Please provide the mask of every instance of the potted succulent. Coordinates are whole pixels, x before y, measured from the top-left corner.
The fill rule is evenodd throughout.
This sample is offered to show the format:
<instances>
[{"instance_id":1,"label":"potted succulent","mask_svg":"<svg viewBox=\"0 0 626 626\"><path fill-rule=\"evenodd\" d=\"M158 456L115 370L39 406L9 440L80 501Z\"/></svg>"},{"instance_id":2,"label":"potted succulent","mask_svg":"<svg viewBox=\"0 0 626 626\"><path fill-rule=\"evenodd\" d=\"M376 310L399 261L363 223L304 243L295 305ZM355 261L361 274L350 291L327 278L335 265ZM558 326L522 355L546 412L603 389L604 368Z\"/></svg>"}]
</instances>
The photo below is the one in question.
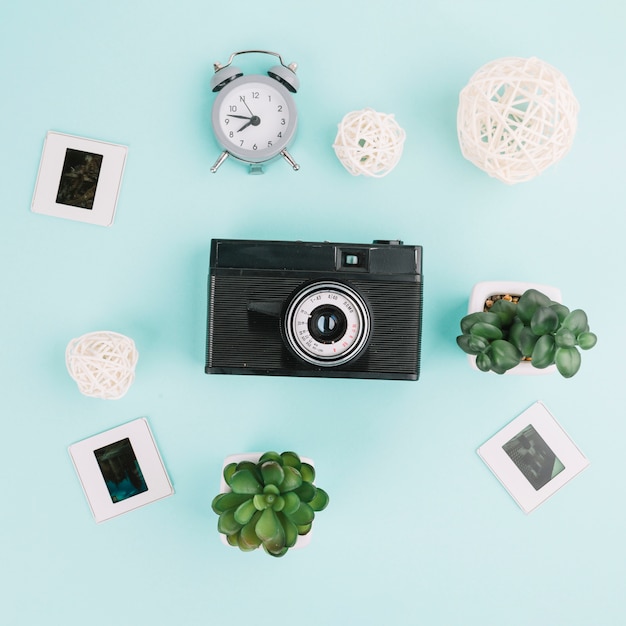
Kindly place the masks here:
<instances>
[{"instance_id":1,"label":"potted succulent","mask_svg":"<svg viewBox=\"0 0 626 626\"><path fill-rule=\"evenodd\" d=\"M218 529L229 545L237 547L244 551L251 551L262 547L269 554L276 557L283 556L291 547L306 545L316 513L327 507L330 498L324 490L314 485L315 471L311 459L301 458L295 453L289 451L281 453L269 452L263 454L237 455L226 458L222 474L221 491L212 501L213 511L219 515Z\"/></svg>"},{"instance_id":2,"label":"potted succulent","mask_svg":"<svg viewBox=\"0 0 626 626\"><path fill-rule=\"evenodd\" d=\"M590 332L586 313L580 309L570 310L560 302L560 292L555 288L543 285L533 287L526 283L479 283L473 290L468 314L460 321L462 334L457 337L458 346L470 356L475 367L482 371L492 371L499 374L511 373L532 373L557 369L562 376L569 378L577 373L581 364L581 356L578 349L587 350L596 344L597 336Z\"/></svg>"}]
</instances>

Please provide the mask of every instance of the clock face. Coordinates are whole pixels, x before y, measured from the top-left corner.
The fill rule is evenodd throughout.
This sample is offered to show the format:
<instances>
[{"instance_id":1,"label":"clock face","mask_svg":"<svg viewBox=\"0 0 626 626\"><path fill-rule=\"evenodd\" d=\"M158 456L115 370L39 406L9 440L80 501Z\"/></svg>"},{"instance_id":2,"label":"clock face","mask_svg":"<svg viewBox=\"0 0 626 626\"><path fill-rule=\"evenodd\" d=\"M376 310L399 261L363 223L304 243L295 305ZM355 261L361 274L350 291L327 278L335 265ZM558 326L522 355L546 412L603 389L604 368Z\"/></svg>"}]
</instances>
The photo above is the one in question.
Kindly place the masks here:
<instances>
[{"instance_id":1,"label":"clock face","mask_svg":"<svg viewBox=\"0 0 626 626\"><path fill-rule=\"evenodd\" d=\"M258 163L272 158L281 152L287 146L295 131L297 116L294 102L287 90L275 79L259 75L235 79L220 91L213 107L213 125L216 137L223 148L236 157L248 162Z\"/></svg>"}]
</instances>

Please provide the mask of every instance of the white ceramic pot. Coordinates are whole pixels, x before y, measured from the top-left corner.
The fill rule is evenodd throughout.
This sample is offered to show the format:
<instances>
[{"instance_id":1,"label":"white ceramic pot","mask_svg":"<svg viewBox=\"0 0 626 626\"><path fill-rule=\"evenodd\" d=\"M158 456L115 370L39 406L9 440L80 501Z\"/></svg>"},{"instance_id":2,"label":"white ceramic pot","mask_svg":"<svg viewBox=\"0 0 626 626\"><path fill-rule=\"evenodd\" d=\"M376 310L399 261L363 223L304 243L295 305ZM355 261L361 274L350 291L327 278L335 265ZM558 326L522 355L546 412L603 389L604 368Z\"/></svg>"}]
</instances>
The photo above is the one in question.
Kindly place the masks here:
<instances>
[{"instance_id":1,"label":"white ceramic pot","mask_svg":"<svg viewBox=\"0 0 626 626\"><path fill-rule=\"evenodd\" d=\"M220 483L220 493L226 493L232 491L224 479L223 472L224 468L231 463L238 463L242 461L251 461L255 463L259 460L263 453L257 452L251 453L243 453L230 455L225 458L222 468ZM298 535L296 542L290 550L304 547L310 543L313 527L306 535ZM301 461L314 467L313 461L307 457L300 457ZM220 539L225 545L230 546L224 534L220 533Z\"/></svg>"},{"instance_id":2,"label":"white ceramic pot","mask_svg":"<svg viewBox=\"0 0 626 626\"><path fill-rule=\"evenodd\" d=\"M555 302L562 303L561 291L553 286L528 282L508 281L485 281L475 284L470 294L468 309L468 314L483 310L485 301L493 295L508 294L514 296L520 296L528 289L533 288L543 293ZM556 365L551 365L542 369L533 367L530 362L524 361L504 373L506 374L519 375L542 375L556 372ZM476 365L476 357L468 354L468 359L472 368L479 371Z\"/></svg>"}]
</instances>

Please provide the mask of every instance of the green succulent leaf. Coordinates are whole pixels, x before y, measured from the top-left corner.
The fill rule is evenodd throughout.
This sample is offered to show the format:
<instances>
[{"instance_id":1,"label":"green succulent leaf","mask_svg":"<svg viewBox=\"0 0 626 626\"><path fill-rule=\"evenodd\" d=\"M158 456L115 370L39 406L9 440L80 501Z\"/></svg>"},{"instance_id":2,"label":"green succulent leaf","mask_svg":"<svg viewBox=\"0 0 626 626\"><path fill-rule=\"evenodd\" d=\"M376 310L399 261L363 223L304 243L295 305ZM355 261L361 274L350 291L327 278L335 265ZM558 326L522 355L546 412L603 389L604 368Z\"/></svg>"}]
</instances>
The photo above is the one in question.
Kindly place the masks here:
<instances>
[{"instance_id":1,"label":"green succulent leaf","mask_svg":"<svg viewBox=\"0 0 626 626\"><path fill-rule=\"evenodd\" d=\"M243 526L240 532L240 544L243 542L252 549L258 548L261 544L261 539L256 535L255 527L261 516L261 512L259 510L245 526Z\"/></svg>"},{"instance_id":2,"label":"green succulent leaf","mask_svg":"<svg viewBox=\"0 0 626 626\"><path fill-rule=\"evenodd\" d=\"M303 480L307 482L313 483L315 479L315 469L311 464L303 462L299 470Z\"/></svg>"},{"instance_id":3,"label":"green succulent leaf","mask_svg":"<svg viewBox=\"0 0 626 626\"><path fill-rule=\"evenodd\" d=\"M576 336L583 332L588 331L588 322L586 313L580 309L577 309L570 312L570 314L563 320L563 327L570 329Z\"/></svg>"},{"instance_id":4,"label":"green succulent leaf","mask_svg":"<svg viewBox=\"0 0 626 626\"><path fill-rule=\"evenodd\" d=\"M470 335L488 340L502 339L503 335L501 328L495 325L483 322L477 322L470 328Z\"/></svg>"},{"instance_id":5,"label":"green succulent leaf","mask_svg":"<svg viewBox=\"0 0 626 626\"><path fill-rule=\"evenodd\" d=\"M501 326L501 322L498 315L490 312L483 312L481 311L468 314L462 318L460 324L462 333L465 334L469 333L473 325L477 323L487 323L496 326Z\"/></svg>"},{"instance_id":6,"label":"green succulent leaf","mask_svg":"<svg viewBox=\"0 0 626 626\"><path fill-rule=\"evenodd\" d=\"M324 510L328 505L329 501L329 497L326 491L318 487L317 486L315 497L309 502L309 506L316 512Z\"/></svg>"},{"instance_id":7,"label":"green succulent leaf","mask_svg":"<svg viewBox=\"0 0 626 626\"><path fill-rule=\"evenodd\" d=\"M230 486L233 492L241 494L248 494L252 495L262 492L262 487L253 473L248 469L243 469L241 470L237 470L231 477Z\"/></svg>"},{"instance_id":8,"label":"green succulent leaf","mask_svg":"<svg viewBox=\"0 0 626 626\"><path fill-rule=\"evenodd\" d=\"M266 550L266 551L274 556L282 556L286 551L286 534L284 528L276 516L277 531L273 537L263 540L263 546Z\"/></svg>"},{"instance_id":9,"label":"green succulent leaf","mask_svg":"<svg viewBox=\"0 0 626 626\"><path fill-rule=\"evenodd\" d=\"M507 340L511 343L516 346L520 349L519 339L521 333L525 326L521 321L516 319L511 325L509 329Z\"/></svg>"},{"instance_id":10,"label":"green succulent leaf","mask_svg":"<svg viewBox=\"0 0 626 626\"><path fill-rule=\"evenodd\" d=\"M569 329L565 327L561 327L555 335L556 346L566 348L574 347L576 344L576 337L574 333Z\"/></svg>"},{"instance_id":11,"label":"green succulent leaf","mask_svg":"<svg viewBox=\"0 0 626 626\"><path fill-rule=\"evenodd\" d=\"M273 503L272 502L272 507L274 511L278 512L283 510L285 503L285 499L281 496L277 496Z\"/></svg>"},{"instance_id":12,"label":"green succulent leaf","mask_svg":"<svg viewBox=\"0 0 626 626\"><path fill-rule=\"evenodd\" d=\"M284 472L284 479L279 486L281 493L285 493L297 489L302 483L302 477L299 471L293 467L288 466L283 468Z\"/></svg>"},{"instance_id":13,"label":"green succulent leaf","mask_svg":"<svg viewBox=\"0 0 626 626\"><path fill-rule=\"evenodd\" d=\"M550 306L557 314L559 320L559 324L562 324L565 319L569 314L570 312L569 308L559 303L553 302Z\"/></svg>"},{"instance_id":14,"label":"green succulent leaf","mask_svg":"<svg viewBox=\"0 0 626 626\"><path fill-rule=\"evenodd\" d=\"M297 540L298 536L298 527L287 517L281 513L279 513L278 518L280 522L283 527L285 534L285 546L289 548L294 546Z\"/></svg>"},{"instance_id":15,"label":"green succulent leaf","mask_svg":"<svg viewBox=\"0 0 626 626\"><path fill-rule=\"evenodd\" d=\"M470 335L469 338L469 345L472 350L474 354L478 354L488 348L490 341L481 337Z\"/></svg>"},{"instance_id":16,"label":"green succulent leaf","mask_svg":"<svg viewBox=\"0 0 626 626\"><path fill-rule=\"evenodd\" d=\"M511 301L500 299L495 301L489 310L489 312L497 315L500 319L502 328L505 328L511 325L517 313L517 304Z\"/></svg>"},{"instance_id":17,"label":"green succulent leaf","mask_svg":"<svg viewBox=\"0 0 626 626\"><path fill-rule=\"evenodd\" d=\"M530 322L530 327L534 334L538 336L555 333L559 325L559 320L556 311L548 306L540 306L534 312Z\"/></svg>"},{"instance_id":18,"label":"green succulent leaf","mask_svg":"<svg viewBox=\"0 0 626 626\"><path fill-rule=\"evenodd\" d=\"M246 494L236 494L232 492L218 494L212 501L212 508L215 513L220 514L230 509L236 508L244 502L250 499L250 496Z\"/></svg>"},{"instance_id":19,"label":"green succulent leaf","mask_svg":"<svg viewBox=\"0 0 626 626\"><path fill-rule=\"evenodd\" d=\"M518 318L527 325L531 320L535 312L539 307L548 307L552 302L545 294L535 289L529 289L523 293L518 302L516 312Z\"/></svg>"},{"instance_id":20,"label":"green succulent leaf","mask_svg":"<svg viewBox=\"0 0 626 626\"><path fill-rule=\"evenodd\" d=\"M586 350L593 348L597 342L597 337L593 332L586 331L579 334L577 338L577 342L581 349Z\"/></svg>"},{"instance_id":21,"label":"green succulent leaf","mask_svg":"<svg viewBox=\"0 0 626 626\"><path fill-rule=\"evenodd\" d=\"M578 372L581 364L581 355L575 347L573 348L557 348L556 353L555 360L557 368L560 374L566 378L570 378Z\"/></svg>"},{"instance_id":22,"label":"green succulent leaf","mask_svg":"<svg viewBox=\"0 0 626 626\"><path fill-rule=\"evenodd\" d=\"M284 499L280 496L274 495L276 494L268 494L264 495L265 500L269 507L273 508L275 510L275 506L279 501L279 497L282 502L281 508L284 507Z\"/></svg>"},{"instance_id":23,"label":"green succulent leaf","mask_svg":"<svg viewBox=\"0 0 626 626\"><path fill-rule=\"evenodd\" d=\"M296 511L299 507L301 502L299 497L293 490L292 492L284 493L283 495L284 503L283 512L286 514L290 514Z\"/></svg>"},{"instance_id":24,"label":"green succulent leaf","mask_svg":"<svg viewBox=\"0 0 626 626\"><path fill-rule=\"evenodd\" d=\"M218 523L218 531L226 535L232 535L236 533L241 529L242 525L237 522L234 517L234 510L230 509L219 516Z\"/></svg>"},{"instance_id":25,"label":"green succulent leaf","mask_svg":"<svg viewBox=\"0 0 626 626\"><path fill-rule=\"evenodd\" d=\"M490 356L492 361L492 365L491 369L495 372L501 374L515 366L519 363L522 357L521 353L516 346L504 340L496 340L491 344L490 351Z\"/></svg>"},{"instance_id":26,"label":"green succulent leaf","mask_svg":"<svg viewBox=\"0 0 626 626\"><path fill-rule=\"evenodd\" d=\"M234 518L237 523L243 526L249 522L257 511L255 504L252 498L241 504L235 509L234 514Z\"/></svg>"},{"instance_id":27,"label":"green succulent leaf","mask_svg":"<svg viewBox=\"0 0 626 626\"><path fill-rule=\"evenodd\" d=\"M286 451L280 454L283 461L283 465L293 467L299 470L301 465L301 460L299 456L294 452L290 451Z\"/></svg>"},{"instance_id":28,"label":"green succulent leaf","mask_svg":"<svg viewBox=\"0 0 626 626\"><path fill-rule=\"evenodd\" d=\"M226 539L229 544L230 545L234 547L238 547L239 537L239 533L234 533L234 534L226 536Z\"/></svg>"},{"instance_id":29,"label":"green succulent leaf","mask_svg":"<svg viewBox=\"0 0 626 626\"><path fill-rule=\"evenodd\" d=\"M536 344L538 339L538 335L533 332L531 328L527 326L523 326L519 334L518 342L517 346L523 356L526 357L531 356Z\"/></svg>"},{"instance_id":30,"label":"green succulent leaf","mask_svg":"<svg viewBox=\"0 0 626 626\"><path fill-rule=\"evenodd\" d=\"M305 535L309 533L312 527L312 523L308 523L308 524L301 525L297 525L298 533L300 535Z\"/></svg>"},{"instance_id":31,"label":"green succulent leaf","mask_svg":"<svg viewBox=\"0 0 626 626\"><path fill-rule=\"evenodd\" d=\"M237 464L233 462L226 465L223 470L223 475L224 479L229 486L230 484L230 480L237 468Z\"/></svg>"},{"instance_id":32,"label":"green succulent leaf","mask_svg":"<svg viewBox=\"0 0 626 626\"><path fill-rule=\"evenodd\" d=\"M265 551L270 555L278 558L283 556L288 552L288 548L285 546L281 549L276 551L272 550L266 543L262 544Z\"/></svg>"},{"instance_id":33,"label":"green succulent leaf","mask_svg":"<svg viewBox=\"0 0 626 626\"><path fill-rule=\"evenodd\" d=\"M308 524L312 522L315 516L315 512L310 505L302 501L297 510L290 514L285 513L289 519L298 526Z\"/></svg>"},{"instance_id":34,"label":"green succulent leaf","mask_svg":"<svg viewBox=\"0 0 626 626\"><path fill-rule=\"evenodd\" d=\"M309 482L303 481L301 485L296 489L294 491L300 498L301 501L306 502L310 502L315 496L316 492L316 488L313 484Z\"/></svg>"},{"instance_id":35,"label":"green succulent leaf","mask_svg":"<svg viewBox=\"0 0 626 626\"><path fill-rule=\"evenodd\" d=\"M242 534L243 528L240 532L232 536L237 539L237 546L241 551L246 552L251 552L257 549L259 545L251 545L246 542Z\"/></svg>"},{"instance_id":36,"label":"green succulent leaf","mask_svg":"<svg viewBox=\"0 0 626 626\"><path fill-rule=\"evenodd\" d=\"M477 355L481 351L475 348L476 344L475 342L477 338L474 338L467 334L468 335L460 335L456 337L456 341L458 346L466 353L472 355Z\"/></svg>"},{"instance_id":37,"label":"green succulent leaf","mask_svg":"<svg viewBox=\"0 0 626 626\"><path fill-rule=\"evenodd\" d=\"M264 510L270 506L264 494L256 494L253 498L253 502L256 509L260 511Z\"/></svg>"},{"instance_id":38,"label":"green succulent leaf","mask_svg":"<svg viewBox=\"0 0 626 626\"><path fill-rule=\"evenodd\" d=\"M272 451L268 451L262 455L259 459L258 464L261 465L268 461L273 461L283 466L283 459L281 455L276 452Z\"/></svg>"},{"instance_id":39,"label":"green succulent leaf","mask_svg":"<svg viewBox=\"0 0 626 626\"><path fill-rule=\"evenodd\" d=\"M556 348L556 343L554 337L551 335L544 335L538 339L532 352L531 357L531 364L535 367L541 369L545 368L554 363Z\"/></svg>"},{"instance_id":40,"label":"green succulent leaf","mask_svg":"<svg viewBox=\"0 0 626 626\"><path fill-rule=\"evenodd\" d=\"M264 542L268 541L275 537L282 531L282 527L277 517L277 515L272 508L266 508L261 514L256 524L255 529L256 535Z\"/></svg>"},{"instance_id":41,"label":"green succulent leaf","mask_svg":"<svg viewBox=\"0 0 626 626\"><path fill-rule=\"evenodd\" d=\"M261 472L264 484L267 485L273 485L278 486L283 482L285 475L282 465L275 461L266 461L261 466Z\"/></svg>"},{"instance_id":42,"label":"green succulent leaf","mask_svg":"<svg viewBox=\"0 0 626 626\"><path fill-rule=\"evenodd\" d=\"M484 372L490 371L492 365L492 361L487 353L481 353L476 356L476 365L478 369Z\"/></svg>"},{"instance_id":43,"label":"green succulent leaf","mask_svg":"<svg viewBox=\"0 0 626 626\"><path fill-rule=\"evenodd\" d=\"M247 470L251 472L251 473L256 479L260 484L262 481L261 475L256 463L249 460L245 460L238 463L237 466L236 471Z\"/></svg>"}]
</instances>

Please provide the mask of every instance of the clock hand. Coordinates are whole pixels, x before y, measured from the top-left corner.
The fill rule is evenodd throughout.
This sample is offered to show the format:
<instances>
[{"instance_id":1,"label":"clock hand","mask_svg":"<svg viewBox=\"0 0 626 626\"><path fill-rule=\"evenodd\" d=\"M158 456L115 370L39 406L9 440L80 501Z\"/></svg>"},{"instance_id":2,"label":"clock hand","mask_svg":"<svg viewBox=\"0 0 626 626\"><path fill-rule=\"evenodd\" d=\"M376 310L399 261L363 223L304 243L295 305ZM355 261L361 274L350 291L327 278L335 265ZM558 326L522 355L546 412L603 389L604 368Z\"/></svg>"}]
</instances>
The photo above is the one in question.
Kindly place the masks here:
<instances>
[{"instance_id":1,"label":"clock hand","mask_svg":"<svg viewBox=\"0 0 626 626\"><path fill-rule=\"evenodd\" d=\"M235 118L248 120L252 119L251 117L241 116L243 115L228 114L229 117L233 117Z\"/></svg>"},{"instance_id":2,"label":"clock hand","mask_svg":"<svg viewBox=\"0 0 626 626\"><path fill-rule=\"evenodd\" d=\"M254 115L236 132L240 132L246 128L251 125L254 126L258 126L261 122L261 120L258 116Z\"/></svg>"},{"instance_id":3,"label":"clock hand","mask_svg":"<svg viewBox=\"0 0 626 626\"><path fill-rule=\"evenodd\" d=\"M254 115L251 110L247 104L245 100L242 95L242 100L245 106L248 110L250 113L250 115L254 117Z\"/></svg>"}]
</instances>

